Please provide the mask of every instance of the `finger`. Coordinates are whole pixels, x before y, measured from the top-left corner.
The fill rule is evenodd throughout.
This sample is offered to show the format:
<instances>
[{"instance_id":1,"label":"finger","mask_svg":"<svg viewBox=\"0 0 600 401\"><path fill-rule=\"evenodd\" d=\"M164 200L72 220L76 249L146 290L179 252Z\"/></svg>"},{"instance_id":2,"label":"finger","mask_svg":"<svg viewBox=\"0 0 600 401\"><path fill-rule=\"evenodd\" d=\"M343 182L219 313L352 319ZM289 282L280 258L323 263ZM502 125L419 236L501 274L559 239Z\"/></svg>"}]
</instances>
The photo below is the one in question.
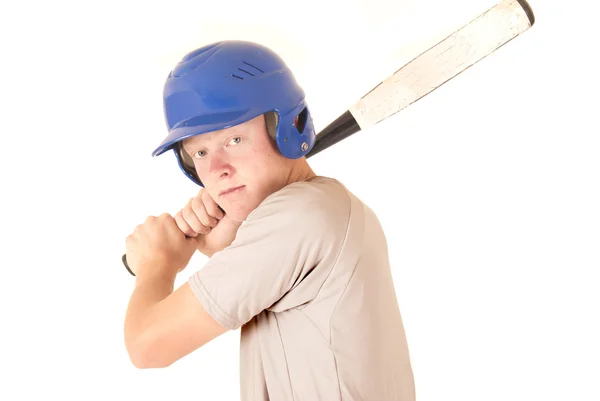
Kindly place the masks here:
<instances>
[{"instance_id":1,"label":"finger","mask_svg":"<svg viewBox=\"0 0 600 401\"><path fill-rule=\"evenodd\" d=\"M187 223L185 218L183 217L181 209L175 216L174 218L177 226L180 231L189 237L195 237L199 234L191 228Z\"/></svg>"},{"instance_id":2,"label":"finger","mask_svg":"<svg viewBox=\"0 0 600 401\"><path fill-rule=\"evenodd\" d=\"M211 216L219 220L223 218L224 214L222 210L216 202L212 198L207 191L204 191L201 196L203 202L207 212Z\"/></svg>"},{"instance_id":3,"label":"finger","mask_svg":"<svg viewBox=\"0 0 600 401\"><path fill-rule=\"evenodd\" d=\"M209 215L209 214L201 198L196 197L192 199L191 206L195 214L203 225L211 228L216 226L217 222L217 219Z\"/></svg>"},{"instance_id":4,"label":"finger","mask_svg":"<svg viewBox=\"0 0 600 401\"><path fill-rule=\"evenodd\" d=\"M198 212L192 209L191 200L182 210L182 215L186 221L189 226L197 233L202 234L206 234L211 231L211 227L203 222L198 215Z\"/></svg>"},{"instance_id":5,"label":"finger","mask_svg":"<svg viewBox=\"0 0 600 401\"><path fill-rule=\"evenodd\" d=\"M150 215L145 219L144 223L139 225L138 227L139 227L150 224L154 224L158 218L158 217Z\"/></svg>"},{"instance_id":6,"label":"finger","mask_svg":"<svg viewBox=\"0 0 600 401\"><path fill-rule=\"evenodd\" d=\"M134 232L138 236L143 236L152 235L156 229L156 227L159 223L162 216L156 216L150 215L145 219L144 223L138 225Z\"/></svg>"},{"instance_id":7,"label":"finger","mask_svg":"<svg viewBox=\"0 0 600 401\"><path fill-rule=\"evenodd\" d=\"M180 228L177 222L175 217L172 217L168 214L162 215L163 219L162 224L164 228L169 236L183 237L187 236Z\"/></svg>"},{"instance_id":8,"label":"finger","mask_svg":"<svg viewBox=\"0 0 600 401\"><path fill-rule=\"evenodd\" d=\"M135 233L132 233L126 237L126 249L127 249L134 243L135 237Z\"/></svg>"}]
</instances>

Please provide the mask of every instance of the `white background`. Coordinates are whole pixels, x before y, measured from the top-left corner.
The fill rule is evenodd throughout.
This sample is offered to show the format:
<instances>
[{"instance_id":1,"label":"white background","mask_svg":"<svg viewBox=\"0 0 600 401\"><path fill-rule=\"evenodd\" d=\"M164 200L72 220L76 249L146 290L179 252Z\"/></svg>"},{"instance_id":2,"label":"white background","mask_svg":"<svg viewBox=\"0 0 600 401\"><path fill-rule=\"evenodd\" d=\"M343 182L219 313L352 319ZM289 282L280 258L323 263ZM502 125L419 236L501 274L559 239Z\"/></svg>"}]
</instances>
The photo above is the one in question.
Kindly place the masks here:
<instances>
[{"instance_id":1,"label":"white background","mask_svg":"<svg viewBox=\"0 0 600 401\"><path fill-rule=\"evenodd\" d=\"M0 108L2 192L0 306L0 399L124 400L239 399L238 331L228 333L166 369L136 370L130 363L123 342L123 318L134 282L120 263L127 235L150 214L175 213L198 190L179 170L171 153L154 159L150 154L166 133L162 112L162 85L170 69L186 52L219 39L259 40L279 52L292 67L306 94L319 131L385 76L494 4L494 1L454 0L261 1L184 2L170 1L34 2L4 2L0 8ZM388 236L393 272L410 348L419 401L600 400L600 304L598 272L600 265L600 177L598 23L595 2L530 0L537 19L534 27L450 82L375 128L355 135L309 160L317 173L338 178L377 212ZM200 254L178 278L178 286L206 261Z\"/></svg>"}]
</instances>

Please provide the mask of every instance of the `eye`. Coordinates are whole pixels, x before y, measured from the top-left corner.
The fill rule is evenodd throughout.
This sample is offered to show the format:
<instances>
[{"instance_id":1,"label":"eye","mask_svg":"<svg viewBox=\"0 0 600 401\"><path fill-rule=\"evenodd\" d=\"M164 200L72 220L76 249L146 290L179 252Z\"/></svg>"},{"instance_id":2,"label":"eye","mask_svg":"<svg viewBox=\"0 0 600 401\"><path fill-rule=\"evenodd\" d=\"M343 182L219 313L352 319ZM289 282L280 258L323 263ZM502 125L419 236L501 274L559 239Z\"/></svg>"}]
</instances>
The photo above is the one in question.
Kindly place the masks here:
<instances>
[{"instance_id":1,"label":"eye","mask_svg":"<svg viewBox=\"0 0 600 401\"><path fill-rule=\"evenodd\" d=\"M197 150L194 154L194 158L199 159L197 158L201 158L206 155L206 152L202 150L198 151Z\"/></svg>"},{"instance_id":2,"label":"eye","mask_svg":"<svg viewBox=\"0 0 600 401\"><path fill-rule=\"evenodd\" d=\"M237 144L239 144L241 141L241 137L235 137L231 139L230 143Z\"/></svg>"}]
</instances>

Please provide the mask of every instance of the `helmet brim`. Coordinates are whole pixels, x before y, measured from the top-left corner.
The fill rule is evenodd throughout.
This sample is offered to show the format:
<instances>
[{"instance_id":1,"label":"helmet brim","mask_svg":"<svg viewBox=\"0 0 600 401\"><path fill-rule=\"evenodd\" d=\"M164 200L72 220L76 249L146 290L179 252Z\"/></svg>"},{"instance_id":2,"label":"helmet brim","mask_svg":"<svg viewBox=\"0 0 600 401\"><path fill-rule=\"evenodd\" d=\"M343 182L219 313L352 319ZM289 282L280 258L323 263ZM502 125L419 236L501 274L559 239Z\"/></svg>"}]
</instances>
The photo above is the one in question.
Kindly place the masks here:
<instances>
[{"instance_id":1,"label":"helmet brim","mask_svg":"<svg viewBox=\"0 0 600 401\"><path fill-rule=\"evenodd\" d=\"M251 109L238 110L219 113L207 114L196 117L192 120L173 128L168 135L152 153L152 156L158 156L172 149L179 142L191 137L198 135L221 130L238 125L257 117L261 113Z\"/></svg>"}]
</instances>

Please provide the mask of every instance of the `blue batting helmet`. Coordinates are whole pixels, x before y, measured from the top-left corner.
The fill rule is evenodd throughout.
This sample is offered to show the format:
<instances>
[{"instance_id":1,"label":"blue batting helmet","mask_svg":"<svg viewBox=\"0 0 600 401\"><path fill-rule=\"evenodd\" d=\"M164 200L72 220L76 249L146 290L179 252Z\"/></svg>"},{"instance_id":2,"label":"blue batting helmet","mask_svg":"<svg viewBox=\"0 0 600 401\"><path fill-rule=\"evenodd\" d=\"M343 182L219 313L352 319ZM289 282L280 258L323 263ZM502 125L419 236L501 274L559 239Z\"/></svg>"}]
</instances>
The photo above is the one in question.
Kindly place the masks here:
<instances>
[{"instance_id":1,"label":"blue batting helmet","mask_svg":"<svg viewBox=\"0 0 600 401\"><path fill-rule=\"evenodd\" d=\"M183 150L180 144L185 138L238 125L263 114L272 116L270 133L275 140L279 150L286 158L298 158L306 155L314 145L315 133L312 119L305 101L305 94L280 56L265 46L252 42L231 40L213 43L190 52L184 56L167 77L163 94L164 113L168 129L168 135L151 155L156 156L172 149L183 172L196 184L203 186L188 155Z\"/></svg>"}]
</instances>

